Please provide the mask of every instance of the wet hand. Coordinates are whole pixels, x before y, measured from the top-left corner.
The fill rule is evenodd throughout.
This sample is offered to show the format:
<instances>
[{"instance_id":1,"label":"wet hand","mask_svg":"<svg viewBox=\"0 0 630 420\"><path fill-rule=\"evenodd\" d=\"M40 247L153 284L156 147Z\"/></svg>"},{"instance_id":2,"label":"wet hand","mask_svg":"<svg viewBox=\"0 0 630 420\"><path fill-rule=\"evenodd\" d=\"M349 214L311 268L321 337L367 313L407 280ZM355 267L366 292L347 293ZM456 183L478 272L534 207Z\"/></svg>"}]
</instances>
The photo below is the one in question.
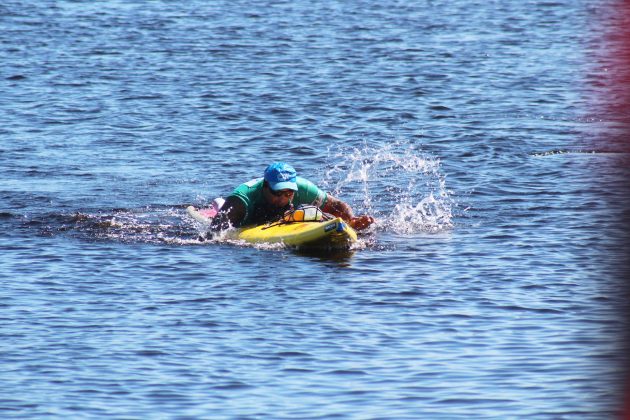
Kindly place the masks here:
<instances>
[{"instance_id":1,"label":"wet hand","mask_svg":"<svg viewBox=\"0 0 630 420\"><path fill-rule=\"evenodd\" d=\"M372 216L364 215L359 215L361 216L354 217L348 222L351 227L356 230L361 230L365 229L375 222L375 220Z\"/></svg>"}]
</instances>

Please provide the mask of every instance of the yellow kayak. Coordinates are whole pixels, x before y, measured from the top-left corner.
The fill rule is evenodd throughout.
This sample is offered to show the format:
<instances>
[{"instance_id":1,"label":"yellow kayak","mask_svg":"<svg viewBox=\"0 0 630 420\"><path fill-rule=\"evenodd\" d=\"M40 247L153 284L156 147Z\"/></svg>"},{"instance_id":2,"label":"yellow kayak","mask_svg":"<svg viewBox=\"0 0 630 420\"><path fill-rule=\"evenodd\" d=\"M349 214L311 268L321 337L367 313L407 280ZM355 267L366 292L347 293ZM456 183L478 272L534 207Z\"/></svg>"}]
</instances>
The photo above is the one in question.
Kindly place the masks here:
<instances>
[{"instance_id":1,"label":"yellow kayak","mask_svg":"<svg viewBox=\"0 0 630 420\"><path fill-rule=\"evenodd\" d=\"M226 231L225 239L242 240L251 243L281 243L287 246L302 249L347 249L357 241L357 232L339 217L331 220L302 222L276 222L268 224L255 226L246 226ZM189 205L186 212L195 220L204 224L209 224L212 220L205 215L203 210L198 210Z\"/></svg>"}]
</instances>

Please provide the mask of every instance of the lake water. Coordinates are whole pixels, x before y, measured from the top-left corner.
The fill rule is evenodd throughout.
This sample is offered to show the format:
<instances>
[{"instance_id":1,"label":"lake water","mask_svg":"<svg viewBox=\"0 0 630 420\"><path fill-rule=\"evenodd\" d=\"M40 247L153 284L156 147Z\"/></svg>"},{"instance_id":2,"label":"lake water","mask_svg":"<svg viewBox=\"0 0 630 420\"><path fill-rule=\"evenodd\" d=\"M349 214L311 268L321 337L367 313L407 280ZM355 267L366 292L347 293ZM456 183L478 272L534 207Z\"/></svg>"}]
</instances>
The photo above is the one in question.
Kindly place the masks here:
<instances>
[{"instance_id":1,"label":"lake water","mask_svg":"<svg viewBox=\"0 0 630 420\"><path fill-rule=\"evenodd\" d=\"M618 309L626 303L619 277L630 157L624 145L630 125L616 81L624 76L615 64L615 32L625 24L614 0L502 1L189 1L185 2L5 0L0 7L0 411L2 418L155 418L298 419L612 418L618 410L625 325ZM349 253L308 255L281 248L199 240L200 229L185 215L186 204L200 206L261 174L268 162L289 161L302 175L351 204L356 212L373 214L379 221Z\"/></svg>"}]
</instances>

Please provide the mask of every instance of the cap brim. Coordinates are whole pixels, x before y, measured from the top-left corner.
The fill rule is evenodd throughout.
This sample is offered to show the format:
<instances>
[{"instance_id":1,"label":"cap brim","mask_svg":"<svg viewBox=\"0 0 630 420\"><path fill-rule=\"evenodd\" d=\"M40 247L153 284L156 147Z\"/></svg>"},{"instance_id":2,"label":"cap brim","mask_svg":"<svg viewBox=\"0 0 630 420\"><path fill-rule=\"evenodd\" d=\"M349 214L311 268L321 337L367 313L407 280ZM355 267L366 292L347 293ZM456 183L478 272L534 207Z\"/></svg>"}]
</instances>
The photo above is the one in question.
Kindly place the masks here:
<instances>
[{"instance_id":1,"label":"cap brim","mask_svg":"<svg viewBox=\"0 0 630 420\"><path fill-rule=\"evenodd\" d=\"M294 191L298 191L297 184L294 182L277 182L279 183L271 184L270 182L270 188L274 191L284 190L289 189Z\"/></svg>"}]
</instances>

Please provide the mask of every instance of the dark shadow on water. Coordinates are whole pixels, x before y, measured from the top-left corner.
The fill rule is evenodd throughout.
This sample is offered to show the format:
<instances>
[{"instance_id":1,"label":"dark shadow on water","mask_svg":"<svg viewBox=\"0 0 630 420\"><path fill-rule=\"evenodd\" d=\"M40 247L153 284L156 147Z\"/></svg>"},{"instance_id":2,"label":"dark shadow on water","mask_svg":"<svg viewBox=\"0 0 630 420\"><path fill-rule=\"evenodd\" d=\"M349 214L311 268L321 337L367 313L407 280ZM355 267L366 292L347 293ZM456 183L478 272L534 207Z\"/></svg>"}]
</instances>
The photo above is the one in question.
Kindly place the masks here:
<instances>
[{"instance_id":1,"label":"dark shadow on water","mask_svg":"<svg viewBox=\"0 0 630 420\"><path fill-rule=\"evenodd\" d=\"M351 267L351 260L355 252L354 250L340 250L318 249L296 249L292 251L297 255L321 262L332 262L341 267Z\"/></svg>"}]
</instances>

